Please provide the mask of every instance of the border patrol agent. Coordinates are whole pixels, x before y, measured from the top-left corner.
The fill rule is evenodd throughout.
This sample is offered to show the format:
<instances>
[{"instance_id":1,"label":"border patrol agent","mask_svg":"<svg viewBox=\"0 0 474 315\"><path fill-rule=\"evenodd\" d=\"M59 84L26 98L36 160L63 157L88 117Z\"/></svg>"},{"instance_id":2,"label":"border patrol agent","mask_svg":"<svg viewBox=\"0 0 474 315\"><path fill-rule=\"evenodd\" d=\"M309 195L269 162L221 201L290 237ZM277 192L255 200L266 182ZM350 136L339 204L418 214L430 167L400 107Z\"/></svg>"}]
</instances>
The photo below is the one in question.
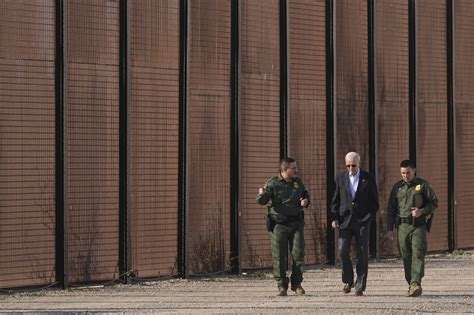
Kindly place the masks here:
<instances>
[{"instance_id":1,"label":"border patrol agent","mask_svg":"<svg viewBox=\"0 0 474 315\"><path fill-rule=\"evenodd\" d=\"M422 293L421 281L424 275L425 257L427 250L427 231L429 232L434 211L438 206L438 201L434 192L428 182L415 176L416 169L414 163L409 160L403 160L400 165L400 169L402 179L393 186L388 203L387 210L387 237L393 240L393 232L394 226L397 230L397 235L398 249L403 261L405 278L409 286L406 296L413 297L419 297Z\"/></svg>"},{"instance_id":2,"label":"border patrol agent","mask_svg":"<svg viewBox=\"0 0 474 315\"><path fill-rule=\"evenodd\" d=\"M280 168L280 174L267 180L265 186L259 188L259 193L255 200L261 205L265 205L271 201L267 208L267 229L271 234L272 259L273 263L273 274L278 286L278 296L286 296L290 280L286 274L288 255L288 245L290 250L292 258L291 289L298 295L306 294L301 285L303 279L305 247L304 238L304 214L303 207L308 207L309 203L309 196L304 184L301 179L297 176L298 169L296 161L290 158L281 159Z\"/></svg>"}]
</instances>

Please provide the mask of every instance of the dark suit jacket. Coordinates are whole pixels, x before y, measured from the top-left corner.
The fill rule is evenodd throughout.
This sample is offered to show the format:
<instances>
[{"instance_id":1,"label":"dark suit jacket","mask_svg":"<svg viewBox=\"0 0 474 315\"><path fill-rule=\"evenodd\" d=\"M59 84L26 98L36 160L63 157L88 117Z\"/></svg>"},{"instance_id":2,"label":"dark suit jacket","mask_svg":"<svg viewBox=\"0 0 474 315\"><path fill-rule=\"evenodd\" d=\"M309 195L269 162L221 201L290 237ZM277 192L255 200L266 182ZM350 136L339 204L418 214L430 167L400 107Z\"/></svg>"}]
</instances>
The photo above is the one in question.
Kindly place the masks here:
<instances>
[{"instance_id":1,"label":"dark suit jacket","mask_svg":"<svg viewBox=\"0 0 474 315\"><path fill-rule=\"evenodd\" d=\"M331 221L336 220L338 221L341 229L347 228L352 217L353 217L363 224L375 217L379 207L377 186L374 177L369 173L361 169L357 190L354 199L352 198L349 187L350 183L348 172L338 174L336 178L335 189L330 209L331 215Z\"/></svg>"}]
</instances>

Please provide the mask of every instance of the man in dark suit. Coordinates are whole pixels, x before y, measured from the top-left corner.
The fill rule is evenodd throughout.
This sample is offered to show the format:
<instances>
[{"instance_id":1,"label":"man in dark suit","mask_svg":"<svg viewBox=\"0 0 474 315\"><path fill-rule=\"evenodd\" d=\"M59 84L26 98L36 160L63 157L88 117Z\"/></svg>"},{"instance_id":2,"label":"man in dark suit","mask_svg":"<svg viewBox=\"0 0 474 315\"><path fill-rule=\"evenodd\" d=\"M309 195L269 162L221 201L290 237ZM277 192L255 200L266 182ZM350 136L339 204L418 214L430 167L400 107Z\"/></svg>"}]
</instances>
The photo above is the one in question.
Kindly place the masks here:
<instances>
[{"instance_id":1,"label":"man in dark suit","mask_svg":"<svg viewBox=\"0 0 474 315\"><path fill-rule=\"evenodd\" d=\"M343 293L349 293L354 286L356 296L362 296L366 286L368 270L368 254L369 232L370 224L371 220L376 218L376 213L379 207L377 185L374 177L370 174L360 168L360 155L355 152L349 152L345 157L346 166L348 171L337 175L335 185L335 190L330 209L331 213L332 226L334 229L339 228L339 253L341 261L343 288ZM355 237L357 253L357 259L356 270L357 278L354 284L354 274L350 254L351 242Z\"/></svg>"}]
</instances>

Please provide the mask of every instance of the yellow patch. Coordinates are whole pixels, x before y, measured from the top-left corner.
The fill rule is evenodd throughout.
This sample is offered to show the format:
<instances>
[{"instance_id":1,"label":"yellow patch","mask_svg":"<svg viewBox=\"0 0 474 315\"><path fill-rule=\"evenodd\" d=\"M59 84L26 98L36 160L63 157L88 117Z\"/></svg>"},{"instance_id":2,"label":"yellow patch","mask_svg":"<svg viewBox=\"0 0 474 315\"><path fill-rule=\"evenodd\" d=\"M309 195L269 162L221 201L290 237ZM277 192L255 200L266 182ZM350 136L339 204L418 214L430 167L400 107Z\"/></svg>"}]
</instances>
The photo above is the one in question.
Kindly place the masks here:
<instances>
[{"instance_id":1,"label":"yellow patch","mask_svg":"<svg viewBox=\"0 0 474 315\"><path fill-rule=\"evenodd\" d=\"M299 188L299 184L297 182L293 182L293 185L294 189L298 189Z\"/></svg>"},{"instance_id":2,"label":"yellow patch","mask_svg":"<svg viewBox=\"0 0 474 315\"><path fill-rule=\"evenodd\" d=\"M421 190L421 185L417 185L415 188L416 192L417 191Z\"/></svg>"}]
</instances>

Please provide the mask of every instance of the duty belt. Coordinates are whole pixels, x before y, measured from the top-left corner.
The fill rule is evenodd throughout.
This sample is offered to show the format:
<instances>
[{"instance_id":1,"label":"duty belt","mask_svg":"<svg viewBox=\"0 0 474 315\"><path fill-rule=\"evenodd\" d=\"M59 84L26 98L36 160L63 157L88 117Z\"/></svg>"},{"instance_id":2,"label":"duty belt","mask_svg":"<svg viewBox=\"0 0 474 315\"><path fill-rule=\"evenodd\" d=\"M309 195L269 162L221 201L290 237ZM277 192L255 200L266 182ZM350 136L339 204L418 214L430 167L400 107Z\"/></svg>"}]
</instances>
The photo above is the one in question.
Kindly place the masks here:
<instances>
[{"instance_id":1,"label":"duty belt","mask_svg":"<svg viewBox=\"0 0 474 315\"><path fill-rule=\"evenodd\" d=\"M413 225L417 227L422 226L426 224L425 218L423 217L415 218L415 219L411 217L405 218L399 217L399 224L408 224Z\"/></svg>"},{"instance_id":2,"label":"duty belt","mask_svg":"<svg viewBox=\"0 0 474 315\"><path fill-rule=\"evenodd\" d=\"M293 222L298 221L304 218L304 211L301 211L300 213L294 216L288 216L286 221L281 224L285 224Z\"/></svg>"}]
</instances>

